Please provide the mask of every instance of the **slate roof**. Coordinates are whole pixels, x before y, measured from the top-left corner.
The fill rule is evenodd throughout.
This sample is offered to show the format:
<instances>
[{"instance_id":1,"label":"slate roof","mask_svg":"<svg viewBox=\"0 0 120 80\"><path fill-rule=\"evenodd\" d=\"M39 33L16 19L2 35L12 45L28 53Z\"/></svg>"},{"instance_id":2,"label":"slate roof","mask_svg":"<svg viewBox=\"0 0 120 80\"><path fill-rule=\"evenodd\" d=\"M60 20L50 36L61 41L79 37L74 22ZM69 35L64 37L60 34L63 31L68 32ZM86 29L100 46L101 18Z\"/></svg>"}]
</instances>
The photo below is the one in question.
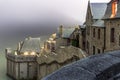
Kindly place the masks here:
<instances>
[{"instance_id":1,"label":"slate roof","mask_svg":"<svg viewBox=\"0 0 120 80\"><path fill-rule=\"evenodd\" d=\"M75 29L76 28L63 28L63 32L62 37L65 38L69 38L71 34L72 34Z\"/></svg>"},{"instance_id":2,"label":"slate roof","mask_svg":"<svg viewBox=\"0 0 120 80\"><path fill-rule=\"evenodd\" d=\"M57 71L53 73L42 79L43 80L119 80L120 78L119 79L115 79L118 75L119 77L120 69L120 50L117 51L109 52L108 52L104 54L101 54L88 57L84 59L82 59L78 61L63 67Z\"/></svg>"},{"instance_id":3,"label":"slate roof","mask_svg":"<svg viewBox=\"0 0 120 80\"><path fill-rule=\"evenodd\" d=\"M40 38L30 38L26 40L25 40L21 49L20 52L31 51L40 52L40 48L41 50L40 45Z\"/></svg>"},{"instance_id":4,"label":"slate roof","mask_svg":"<svg viewBox=\"0 0 120 80\"><path fill-rule=\"evenodd\" d=\"M105 13L107 6L107 4L105 3L91 3L91 9L93 17L93 19L102 19Z\"/></svg>"},{"instance_id":5,"label":"slate roof","mask_svg":"<svg viewBox=\"0 0 120 80\"><path fill-rule=\"evenodd\" d=\"M117 13L116 18L120 18L120 0L119 0L118 4L118 8L117 11L118 9Z\"/></svg>"},{"instance_id":6,"label":"slate roof","mask_svg":"<svg viewBox=\"0 0 120 80\"><path fill-rule=\"evenodd\" d=\"M91 26L100 27L106 27L104 25L104 21L102 20L98 20Z\"/></svg>"},{"instance_id":7,"label":"slate roof","mask_svg":"<svg viewBox=\"0 0 120 80\"><path fill-rule=\"evenodd\" d=\"M111 6L112 6L110 1L107 5L107 8L104 16L103 19L109 19L112 13L112 9Z\"/></svg>"}]
</instances>

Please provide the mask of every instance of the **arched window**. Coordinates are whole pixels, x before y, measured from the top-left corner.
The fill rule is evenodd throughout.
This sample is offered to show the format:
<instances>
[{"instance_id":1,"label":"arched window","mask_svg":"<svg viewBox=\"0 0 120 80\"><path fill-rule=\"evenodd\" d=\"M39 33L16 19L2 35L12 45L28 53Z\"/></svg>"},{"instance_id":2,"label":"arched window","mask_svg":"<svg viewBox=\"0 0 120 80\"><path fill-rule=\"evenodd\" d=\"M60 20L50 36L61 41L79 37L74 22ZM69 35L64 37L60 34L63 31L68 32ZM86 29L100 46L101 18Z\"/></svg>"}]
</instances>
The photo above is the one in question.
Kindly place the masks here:
<instances>
[{"instance_id":1,"label":"arched window","mask_svg":"<svg viewBox=\"0 0 120 80\"><path fill-rule=\"evenodd\" d=\"M119 36L119 47L120 45L120 34Z\"/></svg>"},{"instance_id":2,"label":"arched window","mask_svg":"<svg viewBox=\"0 0 120 80\"><path fill-rule=\"evenodd\" d=\"M98 39L100 39L100 29L98 29Z\"/></svg>"},{"instance_id":3,"label":"arched window","mask_svg":"<svg viewBox=\"0 0 120 80\"><path fill-rule=\"evenodd\" d=\"M95 28L93 28L93 37L95 37Z\"/></svg>"},{"instance_id":4,"label":"arched window","mask_svg":"<svg viewBox=\"0 0 120 80\"><path fill-rule=\"evenodd\" d=\"M115 41L115 29L113 28L111 28L110 37L110 41L113 42Z\"/></svg>"}]
</instances>

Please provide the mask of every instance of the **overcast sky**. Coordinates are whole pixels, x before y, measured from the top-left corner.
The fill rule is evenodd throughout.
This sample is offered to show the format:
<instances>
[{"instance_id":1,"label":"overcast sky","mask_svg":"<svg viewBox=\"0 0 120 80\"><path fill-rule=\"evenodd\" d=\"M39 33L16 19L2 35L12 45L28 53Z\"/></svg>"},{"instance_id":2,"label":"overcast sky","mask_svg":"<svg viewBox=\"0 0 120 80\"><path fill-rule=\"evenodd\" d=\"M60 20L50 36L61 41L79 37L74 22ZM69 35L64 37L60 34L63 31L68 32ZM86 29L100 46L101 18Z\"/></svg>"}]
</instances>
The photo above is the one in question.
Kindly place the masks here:
<instances>
[{"instance_id":1,"label":"overcast sky","mask_svg":"<svg viewBox=\"0 0 120 80\"><path fill-rule=\"evenodd\" d=\"M39 26L43 26L45 24L49 24L47 25L53 24L53 26L59 25L62 24L79 24L80 22L84 22L85 17L86 13L86 9L88 0L0 0L0 30L5 29L12 28L9 26L13 26L18 27L17 24L22 24L21 26L22 26L24 22L24 24L30 24L30 26L33 22L33 26L35 24L39 24ZM91 0L91 2L108 2L111 0ZM43 25L40 25L41 24Z\"/></svg>"}]
</instances>

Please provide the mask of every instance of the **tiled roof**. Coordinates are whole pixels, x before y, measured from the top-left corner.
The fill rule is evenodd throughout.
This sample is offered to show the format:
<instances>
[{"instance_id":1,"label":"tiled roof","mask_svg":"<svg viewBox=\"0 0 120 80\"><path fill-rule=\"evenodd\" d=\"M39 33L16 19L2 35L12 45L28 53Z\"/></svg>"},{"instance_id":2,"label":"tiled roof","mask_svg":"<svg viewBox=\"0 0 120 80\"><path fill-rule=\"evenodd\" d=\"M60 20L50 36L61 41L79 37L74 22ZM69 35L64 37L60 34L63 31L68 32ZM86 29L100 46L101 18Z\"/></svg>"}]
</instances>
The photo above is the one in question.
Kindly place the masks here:
<instances>
[{"instance_id":1,"label":"tiled roof","mask_svg":"<svg viewBox=\"0 0 120 80\"><path fill-rule=\"evenodd\" d=\"M107 6L107 4L105 3L91 3L91 9L93 17L93 19L102 19L103 15L104 16Z\"/></svg>"},{"instance_id":2,"label":"tiled roof","mask_svg":"<svg viewBox=\"0 0 120 80\"><path fill-rule=\"evenodd\" d=\"M102 20L98 20L91 26L100 27L106 27L104 25L104 21Z\"/></svg>"},{"instance_id":3,"label":"tiled roof","mask_svg":"<svg viewBox=\"0 0 120 80\"><path fill-rule=\"evenodd\" d=\"M25 40L21 49L20 52L31 51L40 52L40 38L30 38L27 40Z\"/></svg>"}]
</instances>

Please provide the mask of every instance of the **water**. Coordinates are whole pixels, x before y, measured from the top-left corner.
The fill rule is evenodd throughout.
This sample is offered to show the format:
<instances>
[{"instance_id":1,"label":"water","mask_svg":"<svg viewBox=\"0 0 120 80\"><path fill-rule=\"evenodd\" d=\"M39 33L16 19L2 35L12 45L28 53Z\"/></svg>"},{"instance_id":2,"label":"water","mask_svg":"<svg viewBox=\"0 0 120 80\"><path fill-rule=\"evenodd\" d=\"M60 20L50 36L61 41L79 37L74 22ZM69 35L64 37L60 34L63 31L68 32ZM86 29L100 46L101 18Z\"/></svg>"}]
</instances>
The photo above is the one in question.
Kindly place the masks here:
<instances>
[{"instance_id":1,"label":"water","mask_svg":"<svg viewBox=\"0 0 120 80\"><path fill-rule=\"evenodd\" d=\"M6 75L6 60L4 50L5 52L5 48L9 47L13 49L16 49L16 46L19 40L20 42L22 39L20 41L20 38L17 38L15 39L3 40L3 42L0 38L0 80L13 80L7 76ZM41 46L43 44L44 40L48 39L49 36L41 36Z\"/></svg>"}]
</instances>

